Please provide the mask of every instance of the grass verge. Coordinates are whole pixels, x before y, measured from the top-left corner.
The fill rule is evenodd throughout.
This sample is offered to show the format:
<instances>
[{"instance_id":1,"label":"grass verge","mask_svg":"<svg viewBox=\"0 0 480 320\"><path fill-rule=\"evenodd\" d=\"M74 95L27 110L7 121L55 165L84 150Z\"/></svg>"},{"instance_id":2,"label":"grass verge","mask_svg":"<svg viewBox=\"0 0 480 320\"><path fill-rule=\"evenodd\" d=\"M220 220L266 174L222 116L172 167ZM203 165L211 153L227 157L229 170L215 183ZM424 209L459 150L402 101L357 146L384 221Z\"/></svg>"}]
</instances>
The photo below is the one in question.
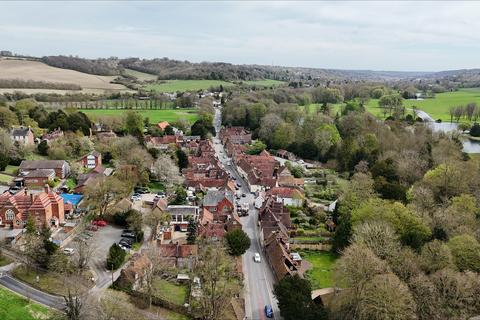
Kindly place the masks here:
<instances>
[{"instance_id":1,"label":"grass verge","mask_svg":"<svg viewBox=\"0 0 480 320\"><path fill-rule=\"evenodd\" d=\"M338 259L338 255L336 255L330 252L320 251L305 250L300 252L302 259L308 261L313 267L307 271L306 276L312 285L312 289L315 289L331 287L334 285L333 276L334 269L336 260Z\"/></svg>"}]
</instances>

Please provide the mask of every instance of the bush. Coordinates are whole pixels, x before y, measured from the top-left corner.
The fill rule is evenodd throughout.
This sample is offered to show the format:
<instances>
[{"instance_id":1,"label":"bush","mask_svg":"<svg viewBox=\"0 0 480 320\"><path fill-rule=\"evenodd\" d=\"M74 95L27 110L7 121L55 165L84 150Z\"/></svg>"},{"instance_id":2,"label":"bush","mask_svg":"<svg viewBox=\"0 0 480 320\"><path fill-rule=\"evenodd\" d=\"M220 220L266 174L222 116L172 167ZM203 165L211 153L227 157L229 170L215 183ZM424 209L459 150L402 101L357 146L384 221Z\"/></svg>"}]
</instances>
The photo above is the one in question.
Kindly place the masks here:
<instances>
[{"instance_id":1,"label":"bush","mask_svg":"<svg viewBox=\"0 0 480 320\"><path fill-rule=\"evenodd\" d=\"M106 266L108 270L115 270L119 268L123 263L125 259L126 255L126 253L118 244L114 243L110 248L109 253L107 259L107 264Z\"/></svg>"},{"instance_id":2,"label":"bush","mask_svg":"<svg viewBox=\"0 0 480 320\"><path fill-rule=\"evenodd\" d=\"M296 235L299 236L303 236L305 234L305 230L301 228L298 228L296 231Z\"/></svg>"},{"instance_id":3,"label":"bush","mask_svg":"<svg viewBox=\"0 0 480 320\"><path fill-rule=\"evenodd\" d=\"M470 135L474 137L480 137L480 125L478 123L474 123L472 127L470 129Z\"/></svg>"}]
</instances>

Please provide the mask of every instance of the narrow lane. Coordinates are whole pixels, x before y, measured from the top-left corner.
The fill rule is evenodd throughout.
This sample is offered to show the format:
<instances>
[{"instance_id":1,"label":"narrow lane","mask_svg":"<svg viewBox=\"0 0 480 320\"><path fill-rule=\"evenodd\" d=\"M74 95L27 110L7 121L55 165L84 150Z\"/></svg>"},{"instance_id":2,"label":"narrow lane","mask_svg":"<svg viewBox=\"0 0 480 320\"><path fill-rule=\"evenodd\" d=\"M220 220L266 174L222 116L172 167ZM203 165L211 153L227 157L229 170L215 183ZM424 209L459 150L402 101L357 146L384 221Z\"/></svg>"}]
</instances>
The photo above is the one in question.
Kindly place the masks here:
<instances>
[{"instance_id":1,"label":"narrow lane","mask_svg":"<svg viewBox=\"0 0 480 320\"><path fill-rule=\"evenodd\" d=\"M247 234L251 241L251 245L242 258L244 275L245 309L247 320L262 320L266 319L264 311L265 305L271 305L273 309L275 319L281 319L276 299L273 294L274 277L271 269L267 261L259 241L259 231L257 223L258 219L258 212L254 206L255 197L250 192L247 184L237 172L230 159L228 159L224 148L219 139L219 133L221 126L221 109L217 107L214 122L217 135L213 140L215 149L217 156L227 172L231 174L241 186L240 191L246 195L246 197L241 197L237 202L241 204L248 203L249 207L249 215L241 218L243 229ZM255 253L259 252L261 259L261 263L255 263L253 259Z\"/></svg>"}]
</instances>

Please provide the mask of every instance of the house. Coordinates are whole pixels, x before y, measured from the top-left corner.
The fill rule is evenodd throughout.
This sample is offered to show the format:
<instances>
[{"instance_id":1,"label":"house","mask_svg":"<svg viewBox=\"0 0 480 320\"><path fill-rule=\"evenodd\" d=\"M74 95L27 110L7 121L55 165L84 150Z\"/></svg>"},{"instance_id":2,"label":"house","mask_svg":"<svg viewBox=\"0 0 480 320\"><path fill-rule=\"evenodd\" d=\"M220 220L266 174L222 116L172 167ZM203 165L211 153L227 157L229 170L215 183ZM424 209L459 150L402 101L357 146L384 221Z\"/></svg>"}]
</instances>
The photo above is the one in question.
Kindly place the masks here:
<instances>
[{"instance_id":1,"label":"house","mask_svg":"<svg viewBox=\"0 0 480 320\"><path fill-rule=\"evenodd\" d=\"M30 171L23 177L24 181L24 185L29 188L33 189L45 187L44 186L55 179L55 171L52 169L39 169L37 170Z\"/></svg>"},{"instance_id":2,"label":"house","mask_svg":"<svg viewBox=\"0 0 480 320\"><path fill-rule=\"evenodd\" d=\"M164 135L166 136L159 137L145 136L145 141L148 147L151 148L156 148L162 150L166 150L172 145L178 146L181 142L182 140L182 136L176 135Z\"/></svg>"},{"instance_id":3,"label":"house","mask_svg":"<svg viewBox=\"0 0 480 320\"><path fill-rule=\"evenodd\" d=\"M215 220L225 222L228 216L233 214L235 207L234 194L231 192L211 189L208 190L203 199L203 207L213 214Z\"/></svg>"},{"instance_id":4,"label":"house","mask_svg":"<svg viewBox=\"0 0 480 320\"><path fill-rule=\"evenodd\" d=\"M268 238L265 241L265 252L267 260L277 280L282 280L285 276L290 275L298 274L302 277L301 268L301 259L290 253L288 245L288 239L285 239L285 235L281 234L281 232L275 232L270 234Z\"/></svg>"},{"instance_id":5,"label":"house","mask_svg":"<svg viewBox=\"0 0 480 320\"><path fill-rule=\"evenodd\" d=\"M152 270L153 266L151 261L146 254L136 253L131 257L130 262L126 268L122 269L119 277L115 283L116 287L137 291L144 287L146 283L148 273Z\"/></svg>"},{"instance_id":6,"label":"house","mask_svg":"<svg viewBox=\"0 0 480 320\"><path fill-rule=\"evenodd\" d=\"M30 127L20 127L18 128L13 128L10 133L10 136L13 142L22 145L34 145L35 143L35 138L33 132Z\"/></svg>"},{"instance_id":7,"label":"house","mask_svg":"<svg viewBox=\"0 0 480 320\"><path fill-rule=\"evenodd\" d=\"M26 190L21 191L13 195L7 192L0 195L0 226L7 226L14 229L19 229L23 228L29 217L33 217L34 222L38 228L42 228L46 226L51 227L57 227L65 221L64 216L65 212L64 207L64 200L47 186L43 192L36 194L28 194Z\"/></svg>"},{"instance_id":8,"label":"house","mask_svg":"<svg viewBox=\"0 0 480 320\"><path fill-rule=\"evenodd\" d=\"M284 207L283 202L277 200L276 196L267 196L267 197L262 207L259 211L258 216L260 227L260 242L265 244L265 241L269 236L272 232L277 232L282 231L282 233L286 235L288 241L288 229L292 228L291 218L288 209Z\"/></svg>"},{"instance_id":9,"label":"house","mask_svg":"<svg viewBox=\"0 0 480 320\"><path fill-rule=\"evenodd\" d=\"M295 178L291 173L287 166L281 166L277 174L278 178L277 185L283 187L303 187L305 183L303 178Z\"/></svg>"},{"instance_id":10,"label":"house","mask_svg":"<svg viewBox=\"0 0 480 320\"><path fill-rule=\"evenodd\" d=\"M280 167L279 163L265 150L258 155L241 155L237 163L237 170L242 177L248 182L250 192L256 192L274 187L277 185L277 173Z\"/></svg>"},{"instance_id":11,"label":"house","mask_svg":"<svg viewBox=\"0 0 480 320\"><path fill-rule=\"evenodd\" d=\"M159 122L157 125L157 127L161 129L163 131L169 126L170 126L169 122L165 121L161 121L163 122Z\"/></svg>"},{"instance_id":12,"label":"house","mask_svg":"<svg viewBox=\"0 0 480 320\"><path fill-rule=\"evenodd\" d=\"M199 217L199 206L181 205L169 205L166 211L171 217L170 224L174 227L174 231L182 231L186 232L187 230L188 224L190 220L197 221Z\"/></svg>"},{"instance_id":13,"label":"house","mask_svg":"<svg viewBox=\"0 0 480 320\"><path fill-rule=\"evenodd\" d=\"M20 174L25 175L32 171L38 170L51 169L55 171L55 177L62 179L66 178L70 173L70 166L66 161L62 160L23 160L19 166L19 170Z\"/></svg>"},{"instance_id":14,"label":"house","mask_svg":"<svg viewBox=\"0 0 480 320\"><path fill-rule=\"evenodd\" d=\"M181 244L175 243L170 243L168 244L159 244L159 255L162 260L172 266L181 269L187 269L192 270L195 266L197 260L198 252L198 246L196 245Z\"/></svg>"},{"instance_id":15,"label":"house","mask_svg":"<svg viewBox=\"0 0 480 320\"><path fill-rule=\"evenodd\" d=\"M244 127L236 126L238 127L233 126L235 127L225 127L220 130L219 137L223 144L227 144L227 141L231 141L234 144L250 144L252 141L252 136Z\"/></svg>"},{"instance_id":16,"label":"house","mask_svg":"<svg viewBox=\"0 0 480 320\"><path fill-rule=\"evenodd\" d=\"M51 141L55 140L64 136L64 132L59 128L56 129L43 135L41 139L43 141L51 142Z\"/></svg>"},{"instance_id":17,"label":"house","mask_svg":"<svg viewBox=\"0 0 480 320\"><path fill-rule=\"evenodd\" d=\"M90 184L96 180L94 179L105 176L110 176L114 170L110 168L105 168L101 166L98 166L94 168L94 169L87 173L83 174L79 174L77 178L77 184L74 189L75 194L76 193L82 193L84 192L84 188Z\"/></svg>"},{"instance_id":18,"label":"house","mask_svg":"<svg viewBox=\"0 0 480 320\"><path fill-rule=\"evenodd\" d=\"M300 207L303 205L304 193L299 190L295 188L287 187L275 187L267 190L267 196L275 196L277 199L277 201L281 201L284 205L289 206Z\"/></svg>"},{"instance_id":19,"label":"house","mask_svg":"<svg viewBox=\"0 0 480 320\"><path fill-rule=\"evenodd\" d=\"M282 149L278 149L280 150L277 150L276 155L281 158L288 160L295 160L295 155L292 153Z\"/></svg>"},{"instance_id":20,"label":"house","mask_svg":"<svg viewBox=\"0 0 480 320\"><path fill-rule=\"evenodd\" d=\"M81 158L79 162L81 163L83 167L90 169L96 168L96 167L101 165L102 163L102 156L100 152L96 151L93 151L85 155Z\"/></svg>"}]
</instances>

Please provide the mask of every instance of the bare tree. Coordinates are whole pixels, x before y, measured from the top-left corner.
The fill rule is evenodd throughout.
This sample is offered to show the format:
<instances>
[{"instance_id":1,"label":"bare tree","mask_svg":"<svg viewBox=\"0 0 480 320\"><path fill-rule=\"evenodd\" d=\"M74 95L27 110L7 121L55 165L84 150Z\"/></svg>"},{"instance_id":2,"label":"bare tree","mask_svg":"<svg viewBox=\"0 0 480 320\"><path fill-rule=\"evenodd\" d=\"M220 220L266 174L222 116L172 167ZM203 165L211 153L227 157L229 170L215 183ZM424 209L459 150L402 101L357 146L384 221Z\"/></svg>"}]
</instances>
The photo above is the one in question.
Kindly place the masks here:
<instances>
[{"instance_id":1,"label":"bare tree","mask_svg":"<svg viewBox=\"0 0 480 320\"><path fill-rule=\"evenodd\" d=\"M120 201L120 200L128 195L129 190L125 183L114 176L109 177L102 177L96 178L94 182L88 185L85 190L84 194L86 202L95 209L98 210L98 214L101 216L105 214Z\"/></svg>"},{"instance_id":2,"label":"bare tree","mask_svg":"<svg viewBox=\"0 0 480 320\"><path fill-rule=\"evenodd\" d=\"M90 246L91 245L87 242L80 241L78 244L76 252L73 257L73 261L75 265L79 270L83 270L87 267L90 260L94 251L94 248Z\"/></svg>"},{"instance_id":3,"label":"bare tree","mask_svg":"<svg viewBox=\"0 0 480 320\"><path fill-rule=\"evenodd\" d=\"M158 180L165 183L169 187L183 183L183 178L180 173L177 164L166 154L161 154L157 160L153 164L151 170L152 172Z\"/></svg>"},{"instance_id":4,"label":"bare tree","mask_svg":"<svg viewBox=\"0 0 480 320\"><path fill-rule=\"evenodd\" d=\"M83 303L81 298L77 295L72 294L71 290L69 288L66 296L64 296L65 304L66 304L66 308L65 312L66 312L67 319L72 320L81 320L82 318L82 313Z\"/></svg>"}]
</instances>

